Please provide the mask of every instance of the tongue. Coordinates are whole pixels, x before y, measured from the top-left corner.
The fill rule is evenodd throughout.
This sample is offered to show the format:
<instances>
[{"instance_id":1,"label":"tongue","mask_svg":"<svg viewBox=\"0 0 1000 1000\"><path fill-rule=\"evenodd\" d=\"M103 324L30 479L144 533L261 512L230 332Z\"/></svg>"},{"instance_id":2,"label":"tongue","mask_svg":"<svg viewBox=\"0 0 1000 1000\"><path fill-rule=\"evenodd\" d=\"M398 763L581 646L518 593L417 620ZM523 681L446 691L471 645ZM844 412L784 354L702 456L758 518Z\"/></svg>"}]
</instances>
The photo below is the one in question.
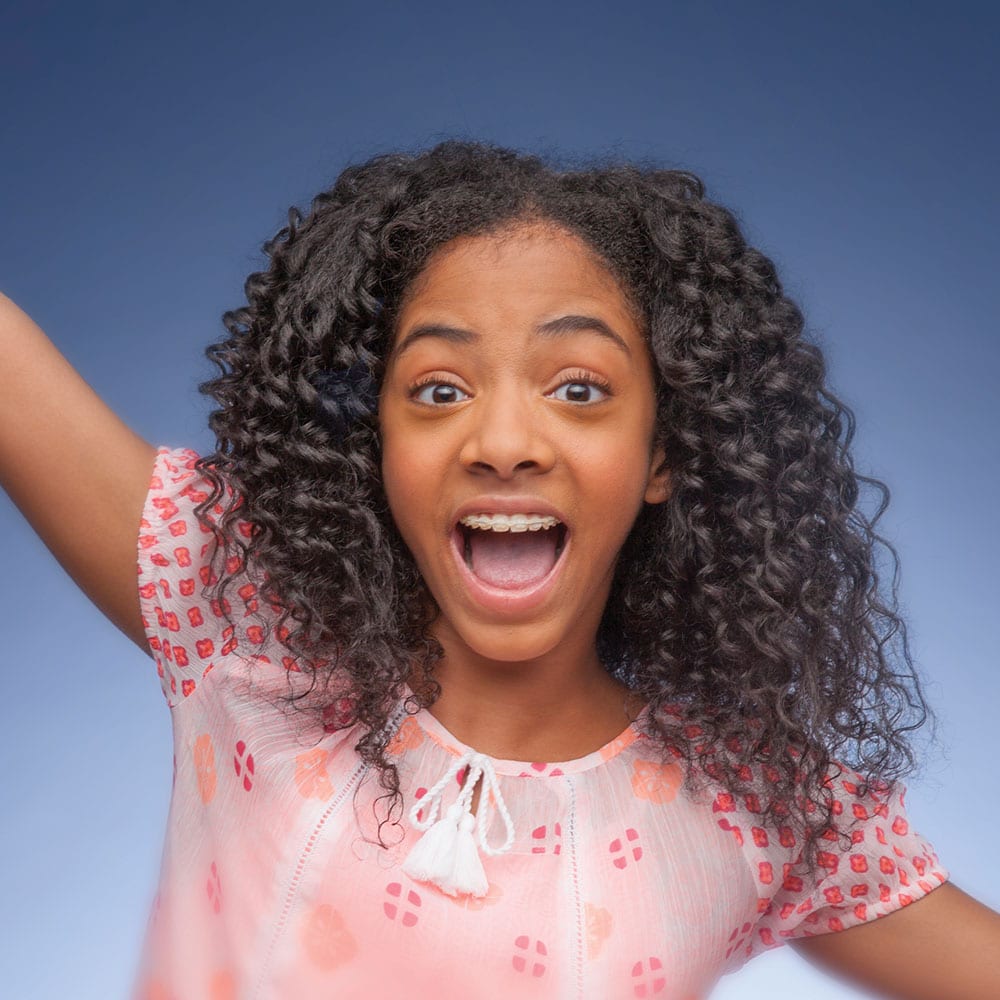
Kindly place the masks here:
<instances>
[{"instance_id":1,"label":"tongue","mask_svg":"<svg viewBox=\"0 0 1000 1000\"><path fill-rule=\"evenodd\" d=\"M469 530L472 570L475 575L485 582L494 586L509 589L525 588L542 579L551 569L555 563L556 529L531 532L497 532L478 530Z\"/></svg>"}]
</instances>

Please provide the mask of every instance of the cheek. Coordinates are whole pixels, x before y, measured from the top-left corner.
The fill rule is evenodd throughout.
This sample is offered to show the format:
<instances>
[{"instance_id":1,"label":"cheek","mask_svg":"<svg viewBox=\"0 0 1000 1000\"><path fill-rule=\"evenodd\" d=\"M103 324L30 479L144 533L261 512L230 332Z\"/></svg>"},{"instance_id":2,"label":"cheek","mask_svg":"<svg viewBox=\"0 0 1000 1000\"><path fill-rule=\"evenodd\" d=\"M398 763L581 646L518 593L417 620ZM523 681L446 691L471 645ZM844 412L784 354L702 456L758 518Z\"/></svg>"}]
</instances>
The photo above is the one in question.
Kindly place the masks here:
<instances>
[{"instance_id":1,"label":"cheek","mask_svg":"<svg viewBox=\"0 0 1000 1000\"><path fill-rule=\"evenodd\" d=\"M434 488L435 478L430 469L428 456L413 448L394 448L391 442L386 442L383 447L381 467L383 488L392 518L405 543L417 559L427 546L435 515L435 503L439 491Z\"/></svg>"},{"instance_id":2,"label":"cheek","mask_svg":"<svg viewBox=\"0 0 1000 1000\"><path fill-rule=\"evenodd\" d=\"M381 463L381 469L383 488L389 500L390 504L394 504L396 496L403 492L407 476L406 466L390 448L384 448Z\"/></svg>"},{"instance_id":3,"label":"cheek","mask_svg":"<svg viewBox=\"0 0 1000 1000\"><path fill-rule=\"evenodd\" d=\"M649 476L651 456L645 440L637 433L633 439L614 436L605 441L591 439L580 443L575 450L571 460L580 489L591 493L603 508L613 508L617 505L637 506L644 495Z\"/></svg>"},{"instance_id":4,"label":"cheek","mask_svg":"<svg viewBox=\"0 0 1000 1000\"><path fill-rule=\"evenodd\" d=\"M419 465L413 447L405 447L403 443L405 436L399 433L393 422L385 422L382 429L381 467L383 486L391 505L399 497L405 496L418 482Z\"/></svg>"},{"instance_id":5,"label":"cheek","mask_svg":"<svg viewBox=\"0 0 1000 1000\"><path fill-rule=\"evenodd\" d=\"M391 516L407 545L412 548L412 541L407 516L408 506L403 500L412 493L408 465L392 454L390 450L384 450L382 461L382 483Z\"/></svg>"}]
</instances>

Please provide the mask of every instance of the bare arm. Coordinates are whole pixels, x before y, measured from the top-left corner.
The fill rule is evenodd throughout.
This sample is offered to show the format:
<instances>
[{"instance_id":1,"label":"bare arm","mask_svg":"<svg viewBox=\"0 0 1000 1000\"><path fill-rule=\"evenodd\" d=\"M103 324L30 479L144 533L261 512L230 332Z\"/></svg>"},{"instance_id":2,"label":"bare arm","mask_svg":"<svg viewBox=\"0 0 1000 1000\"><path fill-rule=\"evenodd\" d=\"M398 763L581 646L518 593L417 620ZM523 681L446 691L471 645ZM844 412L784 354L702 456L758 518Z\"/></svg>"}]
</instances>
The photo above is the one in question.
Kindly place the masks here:
<instances>
[{"instance_id":1,"label":"bare arm","mask_svg":"<svg viewBox=\"0 0 1000 1000\"><path fill-rule=\"evenodd\" d=\"M36 324L9 299L0 294L0 483L65 570L108 618L148 653L141 622L136 582L136 543L142 507L155 455L155 448L130 430L102 401L67 362Z\"/></svg>"},{"instance_id":2,"label":"bare arm","mask_svg":"<svg viewBox=\"0 0 1000 1000\"><path fill-rule=\"evenodd\" d=\"M826 934L794 942L796 949L815 964L851 982L874 991L874 995L895 1000L997 1000L1000 996L1000 915L947 882L923 898L888 915L844 931Z\"/></svg>"}]
</instances>

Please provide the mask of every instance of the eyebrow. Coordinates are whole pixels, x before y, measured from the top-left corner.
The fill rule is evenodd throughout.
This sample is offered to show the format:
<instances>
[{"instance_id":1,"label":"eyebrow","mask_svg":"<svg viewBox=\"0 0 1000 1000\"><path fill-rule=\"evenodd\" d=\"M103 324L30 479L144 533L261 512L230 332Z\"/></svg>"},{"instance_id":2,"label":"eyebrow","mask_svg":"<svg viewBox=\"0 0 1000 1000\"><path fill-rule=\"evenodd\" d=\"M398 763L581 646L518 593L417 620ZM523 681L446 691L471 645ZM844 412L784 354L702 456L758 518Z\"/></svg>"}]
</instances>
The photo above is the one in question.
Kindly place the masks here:
<instances>
[{"instance_id":1,"label":"eyebrow","mask_svg":"<svg viewBox=\"0 0 1000 1000\"><path fill-rule=\"evenodd\" d=\"M632 353L625 340L603 321L595 317L572 314L547 321L536 326L533 332L544 338L556 338L570 336L579 332L591 332L609 340L630 357ZM401 341L396 351L397 358L415 342L426 337L437 337L456 344L470 344L480 340L480 335L473 331L442 324L425 324L413 328Z\"/></svg>"}]
</instances>

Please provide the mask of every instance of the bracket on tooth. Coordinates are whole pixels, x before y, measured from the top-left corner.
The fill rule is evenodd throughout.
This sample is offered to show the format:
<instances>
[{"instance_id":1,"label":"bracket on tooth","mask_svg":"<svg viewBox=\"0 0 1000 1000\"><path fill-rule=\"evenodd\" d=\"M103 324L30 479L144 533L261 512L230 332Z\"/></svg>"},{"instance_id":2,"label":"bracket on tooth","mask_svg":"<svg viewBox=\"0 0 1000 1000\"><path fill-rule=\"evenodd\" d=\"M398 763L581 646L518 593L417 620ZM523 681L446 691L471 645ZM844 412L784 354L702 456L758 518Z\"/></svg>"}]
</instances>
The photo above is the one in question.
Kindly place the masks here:
<instances>
[{"instance_id":1,"label":"bracket on tooth","mask_svg":"<svg viewBox=\"0 0 1000 1000\"><path fill-rule=\"evenodd\" d=\"M459 521L464 527L497 532L518 532L546 530L556 527L560 522L553 516L529 514L484 514L468 515Z\"/></svg>"}]
</instances>

